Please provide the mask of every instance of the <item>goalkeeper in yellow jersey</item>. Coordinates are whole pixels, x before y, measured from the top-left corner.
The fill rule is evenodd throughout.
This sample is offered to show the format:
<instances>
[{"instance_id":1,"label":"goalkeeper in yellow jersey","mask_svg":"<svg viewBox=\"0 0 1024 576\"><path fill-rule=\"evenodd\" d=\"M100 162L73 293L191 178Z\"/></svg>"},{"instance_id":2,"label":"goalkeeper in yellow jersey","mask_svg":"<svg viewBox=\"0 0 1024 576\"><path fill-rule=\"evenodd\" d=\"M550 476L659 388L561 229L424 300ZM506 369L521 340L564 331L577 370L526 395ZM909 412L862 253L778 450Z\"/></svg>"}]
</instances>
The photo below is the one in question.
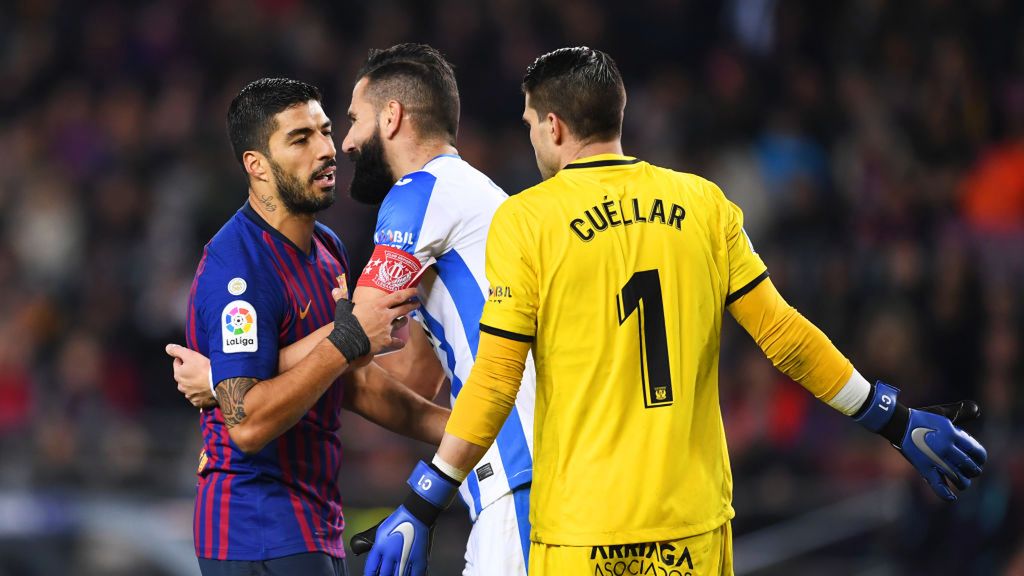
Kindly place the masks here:
<instances>
[{"instance_id":1,"label":"goalkeeper in yellow jersey","mask_svg":"<svg viewBox=\"0 0 1024 576\"><path fill-rule=\"evenodd\" d=\"M775 366L824 402L890 441L946 501L956 498L948 483L963 491L981 471L987 455L983 447L954 423L979 414L973 401L911 410L897 401L898 389L882 382L870 384L817 328L782 299L743 229L742 213L711 181L659 167L622 154L620 139L626 94L618 69L608 54L582 47L561 49L541 56L529 67L523 83L526 121L543 182L505 201L496 212L487 238L486 269L491 292L482 316L477 361L449 421L442 443L431 464L420 462L409 481L411 490L404 504L374 529L375 542L365 573L407 576L424 573L433 521L454 497L458 485L493 441L514 404L527 353L532 348L537 370L534 479L530 506L531 529L530 576L614 574L732 574L731 519L732 478L719 403L718 364L722 318L727 310L754 339Z\"/></svg>"}]
</instances>

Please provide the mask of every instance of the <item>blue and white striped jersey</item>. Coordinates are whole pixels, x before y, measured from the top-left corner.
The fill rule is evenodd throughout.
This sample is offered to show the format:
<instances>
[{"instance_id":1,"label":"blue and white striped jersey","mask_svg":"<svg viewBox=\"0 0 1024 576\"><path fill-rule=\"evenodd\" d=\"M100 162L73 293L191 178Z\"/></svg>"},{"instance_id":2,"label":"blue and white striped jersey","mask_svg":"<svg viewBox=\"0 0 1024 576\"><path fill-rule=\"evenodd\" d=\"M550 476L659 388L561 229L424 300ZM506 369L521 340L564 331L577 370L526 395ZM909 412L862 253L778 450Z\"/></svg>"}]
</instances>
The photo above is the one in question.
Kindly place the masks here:
<instances>
[{"instance_id":1,"label":"blue and white striped jersey","mask_svg":"<svg viewBox=\"0 0 1024 576\"><path fill-rule=\"evenodd\" d=\"M422 304L416 315L428 331L431 341L451 383L452 399L454 403L473 366L479 340L479 323L489 287L485 274L484 259L487 235L493 213L508 196L486 176L456 155L441 155L428 162L421 170L404 176L391 189L380 207L374 239L376 244L394 247L413 255L426 269L419 284L419 294ZM530 356L515 407L494 443L459 490L474 520L482 509L510 490L532 481L532 467L535 373L533 362Z\"/></svg>"}]
</instances>

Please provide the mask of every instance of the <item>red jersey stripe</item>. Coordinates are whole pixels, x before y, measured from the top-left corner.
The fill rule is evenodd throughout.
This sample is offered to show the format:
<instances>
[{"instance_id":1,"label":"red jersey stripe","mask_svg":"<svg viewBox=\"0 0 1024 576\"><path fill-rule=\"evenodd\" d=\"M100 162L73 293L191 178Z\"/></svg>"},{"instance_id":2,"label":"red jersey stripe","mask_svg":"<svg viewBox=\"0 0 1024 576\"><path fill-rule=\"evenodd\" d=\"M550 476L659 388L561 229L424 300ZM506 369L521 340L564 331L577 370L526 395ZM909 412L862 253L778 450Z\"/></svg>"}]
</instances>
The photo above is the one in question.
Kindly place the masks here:
<instances>
[{"instance_id":1,"label":"red jersey stripe","mask_svg":"<svg viewBox=\"0 0 1024 576\"><path fill-rule=\"evenodd\" d=\"M231 485L233 478L232 474L225 473L220 488L220 511L218 520L219 528L219 549L218 558L222 560L227 559L229 544L229 527L231 519L230 513ZM222 444L225 448L226 457L224 458L223 469L230 469L231 457L231 443L227 426L220 427Z\"/></svg>"},{"instance_id":2,"label":"red jersey stripe","mask_svg":"<svg viewBox=\"0 0 1024 576\"><path fill-rule=\"evenodd\" d=\"M315 546L312 537L312 532L301 501L299 497L290 485L294 481L294 477L292 473L290 461L290 456L286 447L286 443L289 435L287 434L278 439L278 454L280 464L286 485L285 487L288 492L295 518L307 548L311 551L315 551Z\"/></svg>"}]
</instances>

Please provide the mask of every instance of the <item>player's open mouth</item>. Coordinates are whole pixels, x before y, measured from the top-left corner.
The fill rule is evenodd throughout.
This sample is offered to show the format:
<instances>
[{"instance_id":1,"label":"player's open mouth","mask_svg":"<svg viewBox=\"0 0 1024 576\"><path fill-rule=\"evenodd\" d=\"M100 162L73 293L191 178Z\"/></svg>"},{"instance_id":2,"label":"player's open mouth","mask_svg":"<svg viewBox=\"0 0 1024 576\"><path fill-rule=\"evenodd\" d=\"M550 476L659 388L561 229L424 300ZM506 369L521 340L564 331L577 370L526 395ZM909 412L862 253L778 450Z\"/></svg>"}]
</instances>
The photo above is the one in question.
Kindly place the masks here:
<instances>
[{"instance_id":1,"label":"player's open mouth","mask_svg":"<svg viewBox=\"0 0 1024 576\"><path fill-rule=\"evenodd\" d=\"M332 166L322 171L313 177L313 182L314 182L321 187L325 188L334 186L335 182L335 177L336 167Z\"/></svg>"}]
</instances>

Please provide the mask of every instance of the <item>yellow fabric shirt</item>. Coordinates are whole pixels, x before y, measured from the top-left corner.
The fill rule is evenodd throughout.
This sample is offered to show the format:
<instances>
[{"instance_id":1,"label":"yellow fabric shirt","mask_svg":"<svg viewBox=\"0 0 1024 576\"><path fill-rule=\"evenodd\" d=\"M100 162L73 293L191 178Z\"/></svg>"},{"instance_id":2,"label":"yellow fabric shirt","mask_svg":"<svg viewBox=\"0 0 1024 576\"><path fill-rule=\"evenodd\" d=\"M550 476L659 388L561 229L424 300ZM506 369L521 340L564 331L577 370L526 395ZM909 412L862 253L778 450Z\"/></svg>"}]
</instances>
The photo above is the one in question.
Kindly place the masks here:
<instances>
[{"instance_id":1,"label":"yellow fabric shirt","mask_svg":"<svg viewBox=\"0 0 1024 576\"><path fill-rule=\"evenodd\" d=\"M534 479L531 500L532 540L546 544L595 545L673 540L706 532L732 518L732 479L719 404L718 363L722 317L727 304L756 286L768 274L742 229L742 214L712 182L622 156L602 155L574 162L550 179L505 201L495 214L488 236L486 265L491 293L481 318L481 331L519 340L532 340L537 372Z\"/></svg>"}]
</instances>

